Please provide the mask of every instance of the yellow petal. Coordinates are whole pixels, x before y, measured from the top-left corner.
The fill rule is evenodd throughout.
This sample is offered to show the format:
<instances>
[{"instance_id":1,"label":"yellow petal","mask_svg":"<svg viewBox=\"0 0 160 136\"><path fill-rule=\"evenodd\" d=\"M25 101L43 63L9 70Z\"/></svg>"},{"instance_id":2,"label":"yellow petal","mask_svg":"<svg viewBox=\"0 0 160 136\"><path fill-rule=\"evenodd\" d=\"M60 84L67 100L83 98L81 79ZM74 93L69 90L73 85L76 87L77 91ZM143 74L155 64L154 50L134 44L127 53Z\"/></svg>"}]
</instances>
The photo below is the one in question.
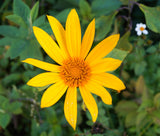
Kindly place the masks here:
<instances>
[{"instance_id":1,"label":"yellow petal","mask_svg":"<svg viewBox=\"0 0 160 136\"><path fill-rule=\"evenodd\" d=\"M51 72L47 72L39 74L31 79L27 82L27 85L35 87L41 87L57 82L59 80L60 80L59 74Z\"/></svg>"},{"instance_id":2,"label":"yellow petal","mask_svg":"<svg viewBox=\"0 0 160 136\"><path fill-rule=\"evenodd\" d=\"M55 104L63 95L66 91L67 90L67 86L62 82L64 81L60 81L56 83L48 88L44 93L41 100L41 108L48 107L49 107Z\"/></svg>"},{"instance_id":3,"label":"yellow petal","mask_svg":"<svg viewBox=\"0 0 160 136\"><path fill-rule=\"evenodd\" d=\"M104 57L114 49L119 39L119 36L121 35L117 34L116 35L112 35L102 41L97 45L96 46L89 54L86 59L86 62L87 60L90 64L97 63L98 60Z\"/></svg>"},{"instance_id":4,"label":"yellow petal","mask_svg":"<svg viewBox=\"0 0 160 136\"><path fill-rule=\"evenodd\" d=\"M55 18L51 16L47 16L51 27L53 32L60 47L65 57L65 59L68 55L68 53L66 45L66 38L65 31L63 27L59 21Z\"/></svg>"},{"instance_id":5,"label":"yellow petal","mask_svg":"<svg viewBox=\"0 0 160 136\"><path fill-rule=\"evenodd\" d=\"M56 65L41 61L36 59L28 58L28 59L21 61L27 63L42 69L48 71L57 72L61 71L59 69L60 66Z\"/></svg>"},{"instance_id":6,"label":"yellow petal","mask_svg":"<svg viewBox=\"0 0 160 136\"><path fill-rule=\"evenodd\" d=\"M123 62L117 59L109 58L105 58L101 60L97 63L92 66L91 65L91 69L92 73L100 73L108 71L112 71L116 70L121 64Z\"/></svg>"},{"instance_id":7,"label":"yellow petal","mask_svg":"<svg viewBox=\"0 0 160 136\"><path fill-rule=\"evenodd\" d=\"M88 89L85 88L87 87L82 86L78 87L80 88L80 92L84 102L88 109L92 117L92 121L95 122L97 118L98 114L98 110L96 102L94 99L94 98L91 94Z\"/></svg>"},{"instance_id":8,"label":"yellow petal","mask_svg":"<svg viewBox=\"0 0 160 136\"><path fill-rule=\"evenodd\" d=\"M87 87L90 92L95 94L99 96L99 98L100 96L102 100L105 104L112 105L112 98L109 92L103 87L99 84L94 81L90 81L87 85L86 87Z\"/></svg>"},{"instance_id":9,"label":"yellow petal","mask_svg":"<svg viewBox=\"0 0 160 136\"><path fill-rule=\"evenodd\" d=\"M118 91L119 93L120 91L125 89L125 86L123 82L117 77L112 74L106 73L100 73L98 74L93 74L91 78L91 79L104 86L108 88L114 89Z\"/></svg>"},{"instance_id":10,"label":"yellow petal","mask_svg":"<svg viewBox=\"0 0 160 136\"><path fill-rule=\"evenodd\" d=\"M33 30L36 38L41 46L50 57L57 62L57 63L62 64L62 63L64 59L64 57L61 50L60 49L53 39L52 40L51 36L46 33L46 32L39 28L35 26L33 26Z\"/></svg>"},{"instance_id":11,"label":"yellow petal","mask_svg":"<svg viewBox=\"0 0 160 136\"><path fill-rule=\"evenodd\" d=\"M79 57L80 53L81 45L81 30L79 18L77 13L75 9L72 9L69 14L67 18L66 25L66 36L67 48L69 53L71 57Z\"/></svg>"},{"instance_id":12,"label":"yellow petal","mask_svg":"<svg viewBox=\"0 0 160 136\"><path fill-rule=\"evenodd\" d=\"M83 58L85 58L89 51L93 43L94 38L95 34L95 19L93 19L93 20L88 26L83 37L82 43L81 52L80 56Z\"/></svg>"},{"instance_id":13,"label":"yellow petal","mask_svg":"<svg viewBox=\"0 0 160 136\"><path fill-rule=\"evenodd\" d=\"M75 131L77 120L77 91L76 87L72 88L70 87L67 91L67 92L64 105L64 111L66 119L73 128Z\"/></svg>"}]
</instances>

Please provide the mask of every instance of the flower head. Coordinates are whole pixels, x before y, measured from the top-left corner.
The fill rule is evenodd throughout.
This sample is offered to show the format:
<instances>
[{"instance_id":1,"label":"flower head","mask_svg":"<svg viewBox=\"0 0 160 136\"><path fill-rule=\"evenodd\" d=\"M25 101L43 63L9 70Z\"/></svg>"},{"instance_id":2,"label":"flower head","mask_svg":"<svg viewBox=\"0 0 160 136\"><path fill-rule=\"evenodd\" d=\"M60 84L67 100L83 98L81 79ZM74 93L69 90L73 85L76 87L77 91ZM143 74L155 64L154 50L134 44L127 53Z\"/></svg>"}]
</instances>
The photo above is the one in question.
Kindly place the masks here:
<instances>
[{"instance_id":1,"label":"flower head","mask_svg":"<svg viewBox=\"0 0 160 136\"><path fill-rule=\"evenodd\" d=\"M92 93L100 96L103 102L110 105L112 104L112 99L110 94L104 87L110 88L118 91L125 89L123 82L119 78L109 73L105 73L108 71L112 71L116 69L121 65L121 61L116 59L110 58L103 58L110 52L111 52L116 45L119 39L119 34L113 35L107 38L102 41L95 47L90 51L94 39L95 31L95 19L89 24L81 42L81 30L79 18L75 9L72 9L67 18L65 30L57 19L51 16L47 16L53 32L56 38L57 44L46 32L39 28L34 26L33 29L35 36L42 47L45 51L57 64L52 64L35 59L29 58L23 61L27 63L48 71L49 72L42 73L36 76L29 80L27 84L31 86L38 87L42 87L47 85L52 84L44 93L41 100L41 108L49 107L55 104L64 94L66 91L66 96L64 104L64 112L66 119L69 123L74 129L76 128L77 116L77 88L79 88L82 98L92 117L93 122L95 122L98 114L98 110L96 102L91 94Z\"/></svg>"},{"instance_id":2,"label":"flower head","mask_svg":"<svg viewBox=\"0 0 160 136\"><path fill-rule=\"evenodd\" d=\"M142 33L146 35L148 34L148 31L146 29L146 25L141 23L137 24L136 25L135 31L136 31L138 36L142 35Z\"/></svg>"}]
</instances>

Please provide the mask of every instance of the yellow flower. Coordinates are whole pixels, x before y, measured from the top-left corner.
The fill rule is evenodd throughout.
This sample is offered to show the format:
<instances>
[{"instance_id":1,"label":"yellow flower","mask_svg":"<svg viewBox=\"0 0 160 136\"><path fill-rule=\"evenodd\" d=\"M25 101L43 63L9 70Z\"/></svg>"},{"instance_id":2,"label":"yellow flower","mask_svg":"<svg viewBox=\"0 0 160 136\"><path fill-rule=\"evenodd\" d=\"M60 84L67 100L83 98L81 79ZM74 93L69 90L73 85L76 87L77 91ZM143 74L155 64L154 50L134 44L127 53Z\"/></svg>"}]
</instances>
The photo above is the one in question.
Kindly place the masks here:
<instances>
[{"instance_id":1,"label":"yellow flower","mask_svg":"<svg viewBox=\"0 0 160 136\"><path fill-rule=\"evenodd\" d=\"M125 89L123 82L119 78L109 73L105 73L108 71L112 71L116 69L121 65L121 61L116 59L110 58L103 58L110 52L111 52L116 45L119 39L119 34L113 35L107 38L102 41L95 47L90 51L94 39L95 31L95 19L89 24L86 30L81 43L81 28L79 18L77 14L75 9L72 9L67 18L65 30L58 20L51 16L47 16L53 32L56 38L57 43L44 31L34 25L33 29L35 36L42 47L45 51L57 64L52 64L35 59L29 58L23 61L30 64L49 72L42 73L36 76L29 80L27 84L34 87L42 87L47 85L52 84L44 93L41 100L41 108L49 107L55 104L64 94L66 91L66 96L64 104L64 112L66 119L71 126L75 129L77 120L77 88L79 88L82 98L92 117L93 122L95 122L98 114L98 110L96 102L91 94L92 93L97 95L101 97L102 101L106 104L111 105L112 103L112 99L110 93L103 87L114 89L118 91Z\"/></svg>"}]
</instances>

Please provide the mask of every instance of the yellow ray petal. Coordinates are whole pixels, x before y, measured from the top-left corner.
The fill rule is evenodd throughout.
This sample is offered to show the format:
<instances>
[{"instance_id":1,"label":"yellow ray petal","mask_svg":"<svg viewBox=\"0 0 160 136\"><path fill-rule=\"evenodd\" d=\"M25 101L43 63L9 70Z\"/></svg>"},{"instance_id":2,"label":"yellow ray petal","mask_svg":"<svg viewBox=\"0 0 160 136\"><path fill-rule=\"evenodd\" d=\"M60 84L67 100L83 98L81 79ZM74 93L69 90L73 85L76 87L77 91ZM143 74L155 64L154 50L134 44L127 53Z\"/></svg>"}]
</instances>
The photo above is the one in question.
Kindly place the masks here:
<instances>
[{"instance_id":1,"label":"yellow ray petal","mask_svg":"<svg viewBox=\"0 0 160 136\"><path fill-rule=\"evenodd\" d=\"M85 58L89 51L93 43L94 38L95 34L95 19L93 19L93 20L88 26L83 37L81 51L80 56L83 58Z\"/></svg>"},{"instance_id":2,"label":"yellow ray petal","mask_svg":"<svg viewBox=\"0 0 160 136\"><path fill-rule=\"evenodd\" d=\"M66 91L67 87L63 82L64 81L60 81L56 83L48 88L44 93L41 100L41 108L49 107L55 104L63 95Z\"/></svg>"},{"instance_id":3,"label":"yellow ray petal","mask_svg":"<svg viewBox=\"0 0 160 136\"><path fill-rule=\"evenodd\" d=\"M85 88L87 87L82 86L78 87L80 88L80 92L84 102L88 109L92 117L92 121L95 122L97 118L98 114L98 110L96 102L94 99L94 98L91 94L88 89Z\"/></svg>"},{"instance_id":4,"label":"yellow ray petal","mask_svg":"<svg viewBox=\"0 0 160 136\"><path fill-rule=\"evenodd\" d=\"M69 55L67 50L66 43L66 38L65 31L63 27L59 21L55 18L51 16L47 16L48 19L53 32L60 47L63 53L65 58Z\"/></svg>"},{"instance_id":5,"label":"yellow ray petal","mask_svg":"<svg viewBox=\"0 0 160 136\"><path fill-rule=\"evenodd\" d=\"M102 100L105 104L112 105L112 98L109 92L103 87L99 84L93 81L91 81L87 84L86 88L87 87L90 92L95 94L99 96L99 98L100 96Z\"/></svg>"},{"instance_id":6,"label":"yellow ray petal","mask_svg":"<svg viewBox=\"0 0 160 136\"><path fill-rule=\"evenodd\" d=\"M102 85L108 88L114 89L118 91L119 93L120 91L125 89L125 86L121 80L117 77L112 74L106 73L100 73L98 74L93 74L91 78L93 78L91 79Z\"/></svg>"},{"instance_id":7,"label":"yellow ray petal","mask_svg":"<svg viewBox=\"0 0 160 136\"><path fill-rule=\"evenodd\" d=\"M67 48L69 53L71 57L79 57L80 53L81 45L81 30L79 18L77 13L75 9L72 9L69 14L67 18L66 25L66 36Z\"/></svg>"},{"instance_id":8,"label":"yellow ray petal","mask_svg":"<svg viewBox=\"0 0 160 136\"><path fill-rule=\"evenodd\" d=\"M40 44L41 46L50 57L57 62L57 63L62 64L62 63L64 59L64 57L61 50L60 49L53 39L52 40L51 36L46 33L46 32L39 28L35 26L33 26L33 30L36 38Z\"/></svg>"},{"instance_id":9,"label":"yellow ray petal","mask_svg":"<svg viewBox=\"0 0 160 136\"><path fill-rule=\"evenodd\" d=\"M28 58L28 59L21 61L27 63L42 69L48 71L57 72L61 71L59 70L60 66L56 65L41 61L36 59Z\"/></svg>"},{"instance_id":10,"label":"yellow ray petal","mask_svg":"<svg viewBox=\"0 0 160 136\"><path fill-rule=\"evenodd\" d=\"M59 74L50 72L47 72L39 74L31 79L27 82L27 85L35 87L41 87L57 82L59 80L60 80Z\"/></svg>"},{"instance_id":11,"label":"yellow ray petal","mask_svg":"<svg viewBox=\"0 0 160 136\"><path fill-rule=\"evenodd\" d=\"M97 63L92 66L91 65L91 69L92 73L100 73L108 71L112 71L116 70L121 64L123 62L117 59L109 58L105 58L101 60Z\"/></svg>"},{"instance_id":12,"label":"yellow ray petal","mask_svg":"<svg viewBox=\"0 0 160 136\"><path fill-rule=\"evenodd\" d=\"M102 41L97 45L95 47L89 54L86 59L86 62L87 60L90 64L97 63L97 59L98 60L104 57L110 52L114 49L119 39L120 34L119 36L119 34L114 34L116 35L112 35Z\"/></svg>"},{"instance_id":13,"label":"yellow ray petal","mask_svg":"<svg viewBox=\"0 0 160 136\"><path fill-rule=\"evenodd\" d=\"M66 119L73 128L75 131L77 120L77 91L76 87L72 88L70 87L67 91L67 92L64 105L64 111Z\"/></svg>"}]
</instances>

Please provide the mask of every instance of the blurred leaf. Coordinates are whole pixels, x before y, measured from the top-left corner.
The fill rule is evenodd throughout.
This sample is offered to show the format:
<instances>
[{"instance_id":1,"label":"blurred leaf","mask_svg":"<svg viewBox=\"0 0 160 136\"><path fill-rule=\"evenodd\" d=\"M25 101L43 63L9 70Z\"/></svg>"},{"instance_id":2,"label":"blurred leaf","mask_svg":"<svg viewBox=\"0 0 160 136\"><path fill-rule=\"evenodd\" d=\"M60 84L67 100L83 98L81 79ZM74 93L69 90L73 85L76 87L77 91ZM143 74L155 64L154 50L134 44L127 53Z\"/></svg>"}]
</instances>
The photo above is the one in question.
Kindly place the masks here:
<instances>
[{"instance_id":1,"label":"blurred leaf","mask_svg":"<svg viewBox=\"0 0 160 136\"><path fill-rule=\"evenodd\" d=\"M136 120L135 119L137 115L137 112L132 112L128 114L127 115L125 121L125 126L128 127L134 126L136 124Z\"/></svg>"},{"instance_id":2,"label":"blurred leaf","mask_svg":"<svg viewBox=\"0 0 160 136\"><path fill-rule=\"evenodd\" d=\"M99 16L103 15L107 15L119 8L121 6L121 2L118 0L93 0L91 7L92 9L93 15L94 13L96 17Z\"/></svg>"},{"instance_id":3,"label":"blurred leaf","mask_svg":"<svg viewBox=\"0 0 160 136\"><path fill-rule=\"evenodd\" d=\"M134 102L130 101L126 101L125 100L118 102L118 103L115 108L115 109L118 115L119 114L121 116L125 116L130 113L137 111L138 107L138 105Z\"/></svg>"},{"instance_id":4,"label":"blurred leaf","mask_svg":"<svg viewBox=\"0 0 160 136\"><path fill-rule=\"evenodd\" d=\"M68 15L71 9L64 9L64 10L60 12L55 16L61 23L65 23Z\"/></svg>"},{"instance_id":5,"label":"blurred leaf","mask_svg":"<svg viewBox=\"0 0 160 136\"><path fill-rule=\"evenodd\" d=\"M39 2L38 0L31 10L31 18L33 22L36 18L37 18L39 9Z\"/></svg>"},{"instance_id":6,"label":"blurred leaf","mask_svg":"<svg viewBox=\"0 0 160 136\"><path fill-rule=\"evenodd\" d=\"M4 130L6 128L9 123L11 119L11 116L9 114L5 113L0 113L0 125Z\"/></svg>"},{"instance_id":7,"label":"blurred leaf","mask_svg":"<svg viewBox=\"0 0 160 136\"><path fill-rule=\"evenodd\" d=\"M11 45L16 39L15 38L7 37L8 36L5 37L0 39L0 46Z\"/></svg>"},{"instance_id":8,"label":"blurred leaf","mask_svg":"<svg viewBox=\"0 0 160 136\"><path fill-rule=\"evenodd\" d=\"M12 37L16 37L17 32L18 34L18 29L16 27L4 25L1 25L0 28L0 35Z\"/></svg>"},{"instance_id":9,"label":"blurred leaf","mask_svg":"<svg viewBox=\"0 0 160 136\"><path fill-rule=\"evenodd\" d=\"M142 4L139 5L141 10L142 10L145 15L147 25L149 28L150 29L155 32L160 33L160 22L159 24L160 20L160 17L159 19L160 15L160 6L154 7L148 7Z\"/></svg>"},{"instance_id":10,"label":"blurred leaf","mask_svg":"<svg viewBox=\"0 0 160 136\"><path fill-rule=\"evenodd\" d=\"M139 0L120 0L123 4L124 5L129 5L129 3L133 2L131 1L135 2Z\"/></svg>"},{"instance_id":11,"label":"blurred leaf","mask_svg":"<svg viewBox=\"0 0 160 136\"><path fill-rule=\"evenodd\" d=\"M143 91L145 91L146 87L145 85L144 78L143 76L140 76L137 81L136 84L135 88L136 90L136 94L138 95L142 95Z\"/></svg>"},{"instance_id":12,"label":"blurred leaf","mask_svg":"<svg viewBox=\"0 0 160 136\"><path fill-rule=\"evenodd\" d=\"M129 31L125 33L120 39L117 46L116 47L116 48L130 52L132 49L132 44L128 41L130 40L128 40L130 35L130 31Z\"/></svg>"},{"instance_id":13,"label":"blurred leaf","mask_svg":"<svg viewBox=\"0 0 160 136\"><path fill-rule=\"evenodd\" d=\"M153 119L154 123L160 126L160 110L155 110L150 113L150 114Z\"/></svg>"},{"instance_id":14,"label":"blurred leaf","mask_svg":"<svg viewBox=\"0 0 160 136\"><path fill-rule=\"evenodd\" d=\"M155 108L160 108L160 93L157 93L154 97L154 105L157 107Z\"/></svg>"},{"instance_id":15,"label":"blurred leaf","mask_svg":"<svg viewBox=\"0 0 160 136\"><path fill-rule=\"evenodd\" d=\"M44 24L46 19L46 17L47 16L43 15L39 17L33 22L33 26L40 26Z\"/></svg>"},{"instance_id":16,"label":"blurred leaf","mask_svg":"<svg viewBox=\"0 0 160 136\"><path fill-rule=\"evenodd\" d=\"M88 19L90 16L91 12L91 8L89 4L86 0L80 0L79 6L80 8L80 13L84 19Z\"/></svg>"},{"instance_id":17,"label":"blurred leaf","mask_svg":"<svg viewBox=\"0 0 160 136\"><path fill-rule=\"evenodd\" d=\"M114 21L115 15L118 13L116 12L115 12L110 15L106 16L102 16L96 19L96 33L95 40L98 41L103 39L108 34L111 29L112 23L113 25L113 19Z\"/></svg>"},{"instance_id":18,"label":"blurred leaf","mask_svg":"<svg viewBox=\"0 0 160 136\"><path fill-rule=\"evenodd\" d=\"M5 0L1 6L0 7L0 12L2 12L4 8L8 5L11 0Z\"/></svg>"},{"instance_id":19,"label":"blurred leaf","mask_svg":"<svg viewBox=\"0 0 160 136\"><path fill-rule=\"evenodd\" d=\"M14 84L21 80L21 74L19 73L13 73L9 75L7 75L4 79L3 77L2 81L5 86L15 83Z\"/></svg>"},{"instance_id":20,"label":"blurred leaf","mask_svg":"<svg viewBox=\"0 0 160 136\"><path fill-rule=\"evenodd\" d=\"M37 41L34 39L35 40L31 40L29 44L30 45L26 45L28 46L22 51L20 55L20 59L23 60L27 58L33 58L37 59L42 60L43 56L42 58L42 53L40 49L40 47Z\"/></svg>"},{"instance_id":21,"label":"blurred leaf","mask_svg":"<svg viewBox=\"0 0 160 136\"><path fill-rule=\"evenodd\" d=\"M23 18L23 19L29 26L30 20L30 8L21 0L14 0L13 5L13 13Z\"/></svg>"},{"instance_id":22,"label":"blurred leaf","mask_svg":"<svg viewBox=\"0 0 160 136\"><path fill-rule=\"evenodd\" d=\"M153 46L149 47L146 51L148 53L155 53L157 50L157 48Z\"/></svg>"},{"instance_id":23,"label":"blurred leaf","mask_svg":"<svg viewBox=\"0 0 160 136\"><path fill-rule=\"evenodd\" d=\"M26 48L28 43L26 42L28 41L22 40L17 40L16 42L12 43L12 45L9 49L6 55L6 57L11 57L9 58L13 59L19 56L24 49L25 51L25 47Z\"/></svg>"},{"instance_id":24,"label":"blurred leaf","mask_svg":"<svg viewBox=\"0 0 160 136\"><path fill-rule=\"evenodd\" d=\"M14 114L18 114L22 113L21 106L22 108L22 103L17 101L18 102L13 102L9 103L8 107L7 108L7 112L9 112Z\"/></svg>"},{"instance_id":25,"label":"blurred leaf","mask_svg":"<svg viewBox=\"0 0 160 136\"><path fill-rule=\"evenodd\" d=\"M121 49L114 48L106 57L106 58L109 57L121 60L122 62L124 60L128 53L127 51L119 50Z\"/></svg>"},{"instance_id":26,"label":"blurred leaf","mask_svg":"<svg viewBox=\"0 0 160 136\"><path fill-rule=\"evenodd\" d=\"M15 14L11 15L6 16L6 18L18 25L24 27L26 27L26 23L24 22L23 18Z\"/></svg>"},{"instance_id":27,"label":"blurred leaf","mask_svg":"<svg viewBox=\"0 0 160 136\"><path fill-rule=\"evenodd\" d=\"M147 65L148 64L144 61L143 61L136 63L135 68L134 70L136 75L140 75L144 72Z\"/></svg>"}]
</instances>

